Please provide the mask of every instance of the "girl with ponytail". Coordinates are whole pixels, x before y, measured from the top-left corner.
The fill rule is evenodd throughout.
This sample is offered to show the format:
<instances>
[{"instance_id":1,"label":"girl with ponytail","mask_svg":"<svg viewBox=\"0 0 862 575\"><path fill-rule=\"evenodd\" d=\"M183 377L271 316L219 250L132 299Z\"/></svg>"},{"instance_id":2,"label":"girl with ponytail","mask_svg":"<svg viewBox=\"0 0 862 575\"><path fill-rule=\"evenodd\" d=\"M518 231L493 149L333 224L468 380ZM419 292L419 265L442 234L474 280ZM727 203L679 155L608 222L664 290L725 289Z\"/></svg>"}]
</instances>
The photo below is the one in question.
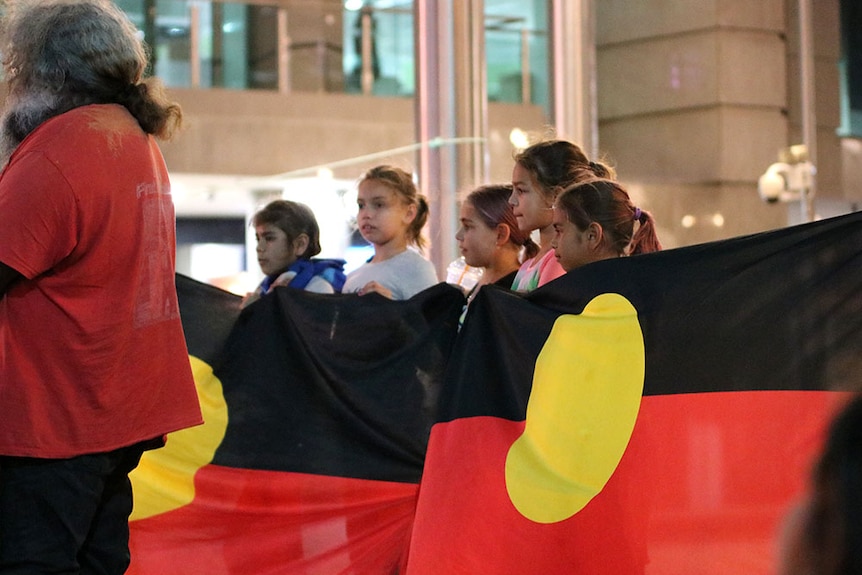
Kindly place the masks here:
<instances>
[{"instance_id":1,"label":"girl with ponytail","mask_svg":"<svg viewBox=\"0 0 862 575\"><path fill-rule=\"evenodd\" d=\"M513 171L513 192L510 198L520 229L526 233L538 232L538 253L522 262L511 289L524 292L533 290L565 273L555 259L551 244L554 233L552 218L554 202L558 193L567 187L577 182L598 177L612 179L615 175L612 168L600 162L590 160L578 145L564 140L549 140L533 144L516 155Z\"/></svg>"},{"instance_id":2,"label":"girl with ponytail","mask_svg":"<svg viewBox=\"0 0 862 575\"><path fill-rule=\"evenodd\" d=\"M618 182L601 178L573 184L558 195L553 210L554 237L551 243L556 259L566 272L594 261L661 250L661 244L657 236L654 218L650 213L635 206L626 191Z\"/></svg>"},{"instance_id":3,"label":"girl with ponytail","mask_svg":"<svg viewBox=\"0 0 862 575\"><path fill-rule=\"evenodd\" d=\"M343 293L357 293L361 295L374 292L396 300L407 299L438 282L434 266L420 254L425 245L422 230L428 218L429 206L426 197L419 193L410 174L397 167L382 165L370 169L359 181L357 199L358 210L357 223L360 233L374 248L374 256L364 264L349 274L343 288Z\"/></svg>"}]
</instances>

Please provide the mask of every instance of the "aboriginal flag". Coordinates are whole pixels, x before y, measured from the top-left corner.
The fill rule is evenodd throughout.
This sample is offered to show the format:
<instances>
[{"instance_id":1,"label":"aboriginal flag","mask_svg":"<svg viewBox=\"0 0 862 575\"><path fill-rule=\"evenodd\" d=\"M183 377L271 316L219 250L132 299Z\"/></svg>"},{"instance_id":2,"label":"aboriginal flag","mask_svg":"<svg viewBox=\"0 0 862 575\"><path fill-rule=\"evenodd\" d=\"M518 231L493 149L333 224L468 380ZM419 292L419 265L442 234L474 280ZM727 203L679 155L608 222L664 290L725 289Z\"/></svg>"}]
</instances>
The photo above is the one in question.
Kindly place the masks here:
<instances>
[{"instance_id":1,"label":"aboriginal flag","mask_svg":"<svg viewBox=\"0 0 862 575\"><path fill-rule=\"evenodd\" d=\"M239 312L239 298L178 275L177 282L182 317L205 420L204 426L169 435L166 448L147 453L132 476L136 507L130 522L131 574L217 575L222 574L391 574L403 569L430 426L434 423L439 390L455 338L464 298L459 290L442 283L406 301L391 301L377 295L322 295L281 287Z\"/></svg>"},{"instance_id":2,"label":"aboriginal flag","mask_svg":"<svg viewBox=\"0 0 862 575\"><path fill-rule=\"evenodd\" d=\"M862 212L787 229L583 266L524 297L488 286L472 301L449 364L437 424L432 428L419 495L407 569L408 575L497 574L773 573L778 527L790 501L801 493L827 421L850 392L862 388Z\"/></svg>"}]
</instances>

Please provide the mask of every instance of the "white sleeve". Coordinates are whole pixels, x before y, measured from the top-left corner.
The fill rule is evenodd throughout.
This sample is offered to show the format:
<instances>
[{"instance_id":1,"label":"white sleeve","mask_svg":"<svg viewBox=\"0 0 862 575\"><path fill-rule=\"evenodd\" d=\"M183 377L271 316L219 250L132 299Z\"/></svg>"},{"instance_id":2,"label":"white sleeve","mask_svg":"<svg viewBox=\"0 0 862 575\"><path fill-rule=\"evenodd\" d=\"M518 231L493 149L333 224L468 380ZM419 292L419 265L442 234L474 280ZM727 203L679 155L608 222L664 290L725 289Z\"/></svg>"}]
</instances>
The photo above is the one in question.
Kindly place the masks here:
<instances>
[{"instance_id":1,"label":"white sleeve","mask_svg":"<svg viewBox=\"0 0 862 575\"><path fill-rule=\"evenodd\" d=\"M309 292L325 294L329 294L336 293L332 285L324 279L318 276L313 276L304 289Z\"/></svg>"}]
</instances>

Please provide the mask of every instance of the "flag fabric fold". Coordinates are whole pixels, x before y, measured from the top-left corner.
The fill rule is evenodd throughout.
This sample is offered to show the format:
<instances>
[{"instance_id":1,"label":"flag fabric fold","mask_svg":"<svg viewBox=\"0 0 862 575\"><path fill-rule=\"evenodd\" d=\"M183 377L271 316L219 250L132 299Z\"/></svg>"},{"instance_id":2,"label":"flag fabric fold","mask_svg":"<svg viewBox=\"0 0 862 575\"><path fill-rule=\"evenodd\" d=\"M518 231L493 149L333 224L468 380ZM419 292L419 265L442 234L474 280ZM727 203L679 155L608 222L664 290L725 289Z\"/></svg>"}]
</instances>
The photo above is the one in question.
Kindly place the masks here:
<instances>
[{"instance_id":1,"label":"flag fabric fold","mask_svg":"<svg viewBox=\"0 0 862 575\"><path fill-rule=\"evenodd\" d=\"M235 406L226 434L213 463L226 466L313 473L357 478L417 482L421 475L428 433L434 421L437 395L457 331L457 322L452 319L463 307L464 296L453 287L441 283L406 301L391 301L379 296L332 296L285 289L244 310L226 344L224 359L214 368L224 385L228 406Z\"/></svg>"}]
</instances>

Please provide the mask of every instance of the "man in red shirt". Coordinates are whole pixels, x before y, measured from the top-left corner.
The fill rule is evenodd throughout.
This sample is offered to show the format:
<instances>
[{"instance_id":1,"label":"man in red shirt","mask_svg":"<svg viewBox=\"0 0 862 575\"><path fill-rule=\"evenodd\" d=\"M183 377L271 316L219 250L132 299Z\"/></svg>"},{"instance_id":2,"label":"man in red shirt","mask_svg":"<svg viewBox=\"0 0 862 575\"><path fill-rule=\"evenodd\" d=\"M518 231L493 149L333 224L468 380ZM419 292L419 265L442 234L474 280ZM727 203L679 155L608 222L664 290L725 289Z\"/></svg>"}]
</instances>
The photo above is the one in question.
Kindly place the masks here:
<instances>
[{"instance_id":1,"label":"man in red shirt","mask_svg":"<svg viewBox=\"0 0 862 575\"><path fill-rule=\"evenodd\" d=\"M175 222L167 170L154 137L169 138L182 120L179 106L167 101L155 79L142 80L147 58L134 26L113 3L101 0L51 1L10 7L4 21L2 52L9 92L0 124L0 296L0 573L124 573L129 563L128 519L133 503L128 473L136 466L144 450L162 445L164 435L202 422L179 314L175 284Z\"/></svg>"}]
</instances>

